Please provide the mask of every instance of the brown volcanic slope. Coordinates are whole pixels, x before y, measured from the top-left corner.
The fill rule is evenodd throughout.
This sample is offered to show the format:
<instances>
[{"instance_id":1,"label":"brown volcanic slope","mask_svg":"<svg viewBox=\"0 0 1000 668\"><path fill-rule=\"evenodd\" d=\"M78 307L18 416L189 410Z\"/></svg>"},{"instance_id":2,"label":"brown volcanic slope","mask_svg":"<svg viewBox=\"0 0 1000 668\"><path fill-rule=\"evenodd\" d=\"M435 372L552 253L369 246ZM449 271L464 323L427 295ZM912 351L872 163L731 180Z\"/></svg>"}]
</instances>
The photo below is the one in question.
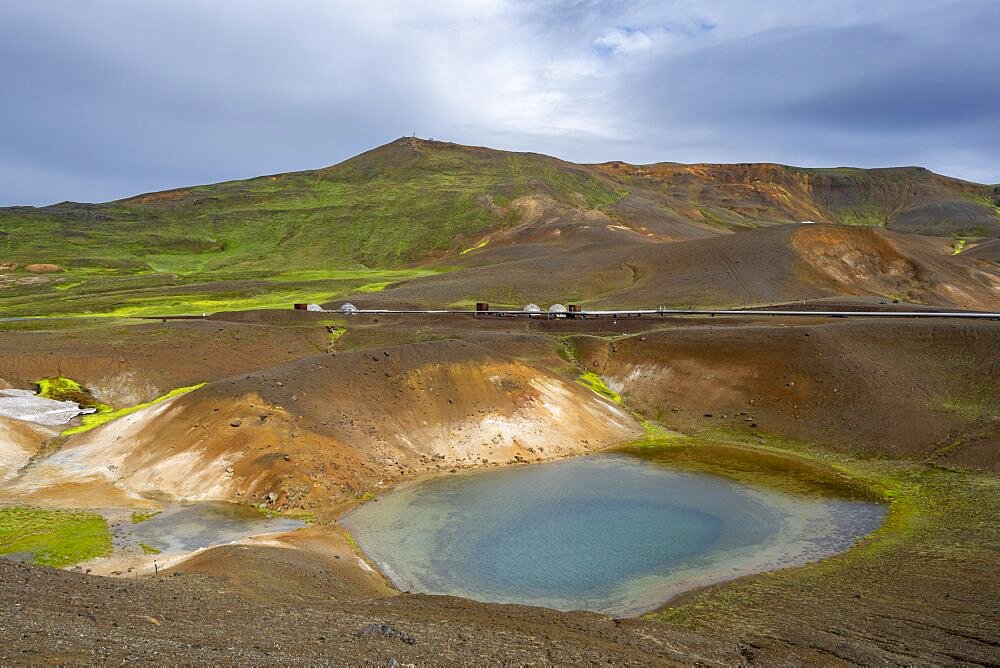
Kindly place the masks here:
<instances>
[{"instance_id":1,"label":"brown volcanic slope","mask_svg":"<svg viewBox=\"0 0 1000 668\"><path fill-rule=\"evenodd\" d=\"M978 255L953 255L948 245L939 240L872 229L827 225L786 225L677 243L658 243L624 231L605 228L592 234L610 237L569 250L561 243L483 249L466 255L465 269L403 283L376 294L357 295L349 299L362 305L467 305L476 300L519 308L530 301L540 304L579 302L595 308L652 308L658 305L701 307L751 306L834 297L854 297L983 310L1000 310L1000 266Z\"/></svg>"},{"instance_id":2,"label":"brown volcanic slope","mask_svg":"<svg viewBox=\"0 0 1000 668\"><path fill-rule=\"evenodd\" d=\"M1000 309L1000 269L977 253L955 257L951 243L915 235L1000 234L1000 190L959 181L914 168L868 170L842 169L804 169L773 165L681 165L664 163L639 167L618 163L579 166L534 155L551 169L569 170L594 187L620 194L616 201L584 206L584 198L532 180L532 189L500 206L501 197L489 199L506 221L469 239L471 246L459 255L447 254L438 261L459 271L407 281L380 293L350 296L351 301L374 305L468 306L478 300L515 308L528 303L579 302L592 307L746 306L835 297L868 298L972 309ZM420 165L430 153L469 154L481 170L511 154L449 144L401 141L362 156L370 169L384 171L386 165ZM804 221L851 224L834 228L824 225L754 229ZM988 249L993 239L985 239L977 245Z\"/></svg>"},{"instance_id":3,"label":"brown volcanic slope","mask_svg":"<svg viewBox=\"0 0 1000 668\"><path fill-rule=\"evenodd\" d=\"M996 236L1000 229L996 208L1000 205L1000 186L978 185L941 176L919 167L886 168L865 170L852 168L810 169L771 164L738 164L734 165L661 163L647 166L634 166L616 162L599 166L605 171L636 181L678 207L686 217L726 226L755 226L760 222L800 222L804 220L885 227L903 232L922 234L961 233L972 236Z\"/></svg>"},{"instance_id":4,"label":"brown volcanic slope","mask_svg":"<svg viewBox=\"0 0 1000 668\"><path fill-rule=\"evenodd\" d=\"M63 504L90 506L136 502L143 493L164 492L179 498L261 502L272 492L278 503L330 514L360 494L415 472L540 460L586 452L642 435L642 430L629 414L579 385L537 365L497 354L472 343L446 340L306 357L297 361L212 382L195 392L158 404L86 433L70 437L55 453L30 465L7 484L6 493L35 501L60 499Z\"/></svg>"},{"instance_id":5,"label":"brown volcanic slope","mask_svg":"<svg viewBox=\"0 0 1000 668\"><path fill-rule=\"evenodd\" d=\"M1000 355L1000 328L993 322L956 323L918 320L886 325L865 321L817 321L786 324L721 322L717 325L692 324L610 340L589 336L573 337L580 360L587 368L599 374L639 413L686 432L741 434L763 440L778 436L832 448L1000 470Z\"/></svg>"}]
</instances>

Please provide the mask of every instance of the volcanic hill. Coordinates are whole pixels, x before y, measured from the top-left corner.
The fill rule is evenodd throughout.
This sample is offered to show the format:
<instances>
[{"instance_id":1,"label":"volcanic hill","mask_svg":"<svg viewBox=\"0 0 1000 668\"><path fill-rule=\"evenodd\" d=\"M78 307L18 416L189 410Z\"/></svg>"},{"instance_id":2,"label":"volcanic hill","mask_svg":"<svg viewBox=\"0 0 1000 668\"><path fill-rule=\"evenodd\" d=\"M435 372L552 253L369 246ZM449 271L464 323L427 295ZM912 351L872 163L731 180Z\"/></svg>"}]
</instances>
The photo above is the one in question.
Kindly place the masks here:
<instances>
[{"instance_id":1,"label":"volcanic hill","mask_svg":"<svg viewBox=\"0 0 1000 668\"><path fill-rule=\"evenodd\" d=\"M533 153L516 153L410 138L402 138L328 168L153 193L102 204L61 203L50 206L0 208L0 316L66 314L171 315L290 305L293 301L325 302L351 296L398 304L466 305L479 299L516 307L528 301L574 301L595 305L746 305L840 296L863 296L973 308L996 307L1000 270L988 247L1000 233L1000 187L969 183L913 167L880 169L807 169L770 164L705 165L608 163L584 166ZM797 229L804 222L838 224L843 228Z\"/></svg>"}]
</instances>

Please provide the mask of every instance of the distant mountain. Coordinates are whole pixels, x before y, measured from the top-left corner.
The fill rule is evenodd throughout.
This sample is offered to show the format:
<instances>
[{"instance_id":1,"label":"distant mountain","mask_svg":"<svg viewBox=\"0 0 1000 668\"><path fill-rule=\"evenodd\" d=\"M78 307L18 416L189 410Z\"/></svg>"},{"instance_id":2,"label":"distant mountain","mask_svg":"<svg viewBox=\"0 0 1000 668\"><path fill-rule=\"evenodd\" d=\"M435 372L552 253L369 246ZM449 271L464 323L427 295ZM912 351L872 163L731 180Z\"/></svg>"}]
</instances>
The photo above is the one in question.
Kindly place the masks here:
<instances>
[{"instance_id":1,"label":"distant mountain","mask_svg":"<svg viewBox=\"0 0 1000 668\"><path fill-rule=\"evenodd\" d=\"M808 169L769 164L687 165L671 163L637 166L616 162L584 166L537 154L517 153L409 138L403 138L328 168L159 192L102 204L63 203L43 208L15 207L0 209L0 267L18 264L18 270L0 269L0 315L63 313L167 314L283 304L293 297L317 300L355 292L372 293L393 283L464 267L558 253L573 255L598 247L621 250L630 246L706 239L778 224L807 221L879 228L914 234L965 238L1000 237L1000 187L969 183L913 167L878 169ZM30 264L58 265L63 272L35 273L23 270ZM599 291L582 291L580 299L594 298Z\"/></svg>"}]
</instances>

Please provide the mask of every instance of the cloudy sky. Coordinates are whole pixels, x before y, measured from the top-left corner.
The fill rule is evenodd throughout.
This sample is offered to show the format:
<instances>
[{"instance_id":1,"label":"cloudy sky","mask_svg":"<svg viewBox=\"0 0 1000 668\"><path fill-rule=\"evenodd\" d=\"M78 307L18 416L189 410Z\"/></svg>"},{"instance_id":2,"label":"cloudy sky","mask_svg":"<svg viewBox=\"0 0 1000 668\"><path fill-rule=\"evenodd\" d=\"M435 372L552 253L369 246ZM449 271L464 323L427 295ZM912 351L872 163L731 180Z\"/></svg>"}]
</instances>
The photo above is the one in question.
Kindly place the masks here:
<instances>
[{"instance_id":1,"label":"cloudy sky","mask_svg":"<svg viewBox=\"0 0 1000 668\"><path fill-rule=\"evenodd\" d=\"M0 15L0 204L46 204L63 200L100 201L152 190L324 166L406 134L548 154L576 161L777 162L800 165L923 165L942 173L982 182L1000 181L1000 0L684 0L601 2L588 0L340 1L328 0L2 0Z\"/></svg>"}]
</instances>

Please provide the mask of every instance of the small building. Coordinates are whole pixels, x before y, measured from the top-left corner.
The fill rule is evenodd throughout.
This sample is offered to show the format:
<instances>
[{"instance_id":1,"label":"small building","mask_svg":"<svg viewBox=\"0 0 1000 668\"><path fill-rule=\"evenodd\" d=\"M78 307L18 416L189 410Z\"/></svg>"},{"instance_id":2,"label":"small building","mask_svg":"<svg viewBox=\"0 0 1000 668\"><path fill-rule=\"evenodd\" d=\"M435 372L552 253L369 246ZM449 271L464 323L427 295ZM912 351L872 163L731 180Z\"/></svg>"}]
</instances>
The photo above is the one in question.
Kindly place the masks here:
<instances>
[{"instance_id":1,"label":"small building","mask_svg":"<svg viewBox=\"0 0 1000 668\"><path fill-rule=\"evenodd\" d=\"M523 307L523 312L530 313L541 313L541 309L538 305L533 303L530 303Z\"/></svg>"},{"instance_id":2,"label":"small building","mask_svg":"<svg viewBox=\"0 0 1000 668\"><path fill-rule=\"evenodd\" d=\"M549 307L548 312L552 317L562 318L566 317L566 314L568 310L567 307L559 303L555 303Z\"/></svg>"},{"instance_id":3,"label":"small building","mask_svg":"<svg viewBox=\"0 0 1000 668\"><path fill-rule=\"evenodd\" d=\"M357 313L360 310L353 304L348 302L341 305L338 309L340 313L349 314Z\"/></svg>"}]
</instances>

